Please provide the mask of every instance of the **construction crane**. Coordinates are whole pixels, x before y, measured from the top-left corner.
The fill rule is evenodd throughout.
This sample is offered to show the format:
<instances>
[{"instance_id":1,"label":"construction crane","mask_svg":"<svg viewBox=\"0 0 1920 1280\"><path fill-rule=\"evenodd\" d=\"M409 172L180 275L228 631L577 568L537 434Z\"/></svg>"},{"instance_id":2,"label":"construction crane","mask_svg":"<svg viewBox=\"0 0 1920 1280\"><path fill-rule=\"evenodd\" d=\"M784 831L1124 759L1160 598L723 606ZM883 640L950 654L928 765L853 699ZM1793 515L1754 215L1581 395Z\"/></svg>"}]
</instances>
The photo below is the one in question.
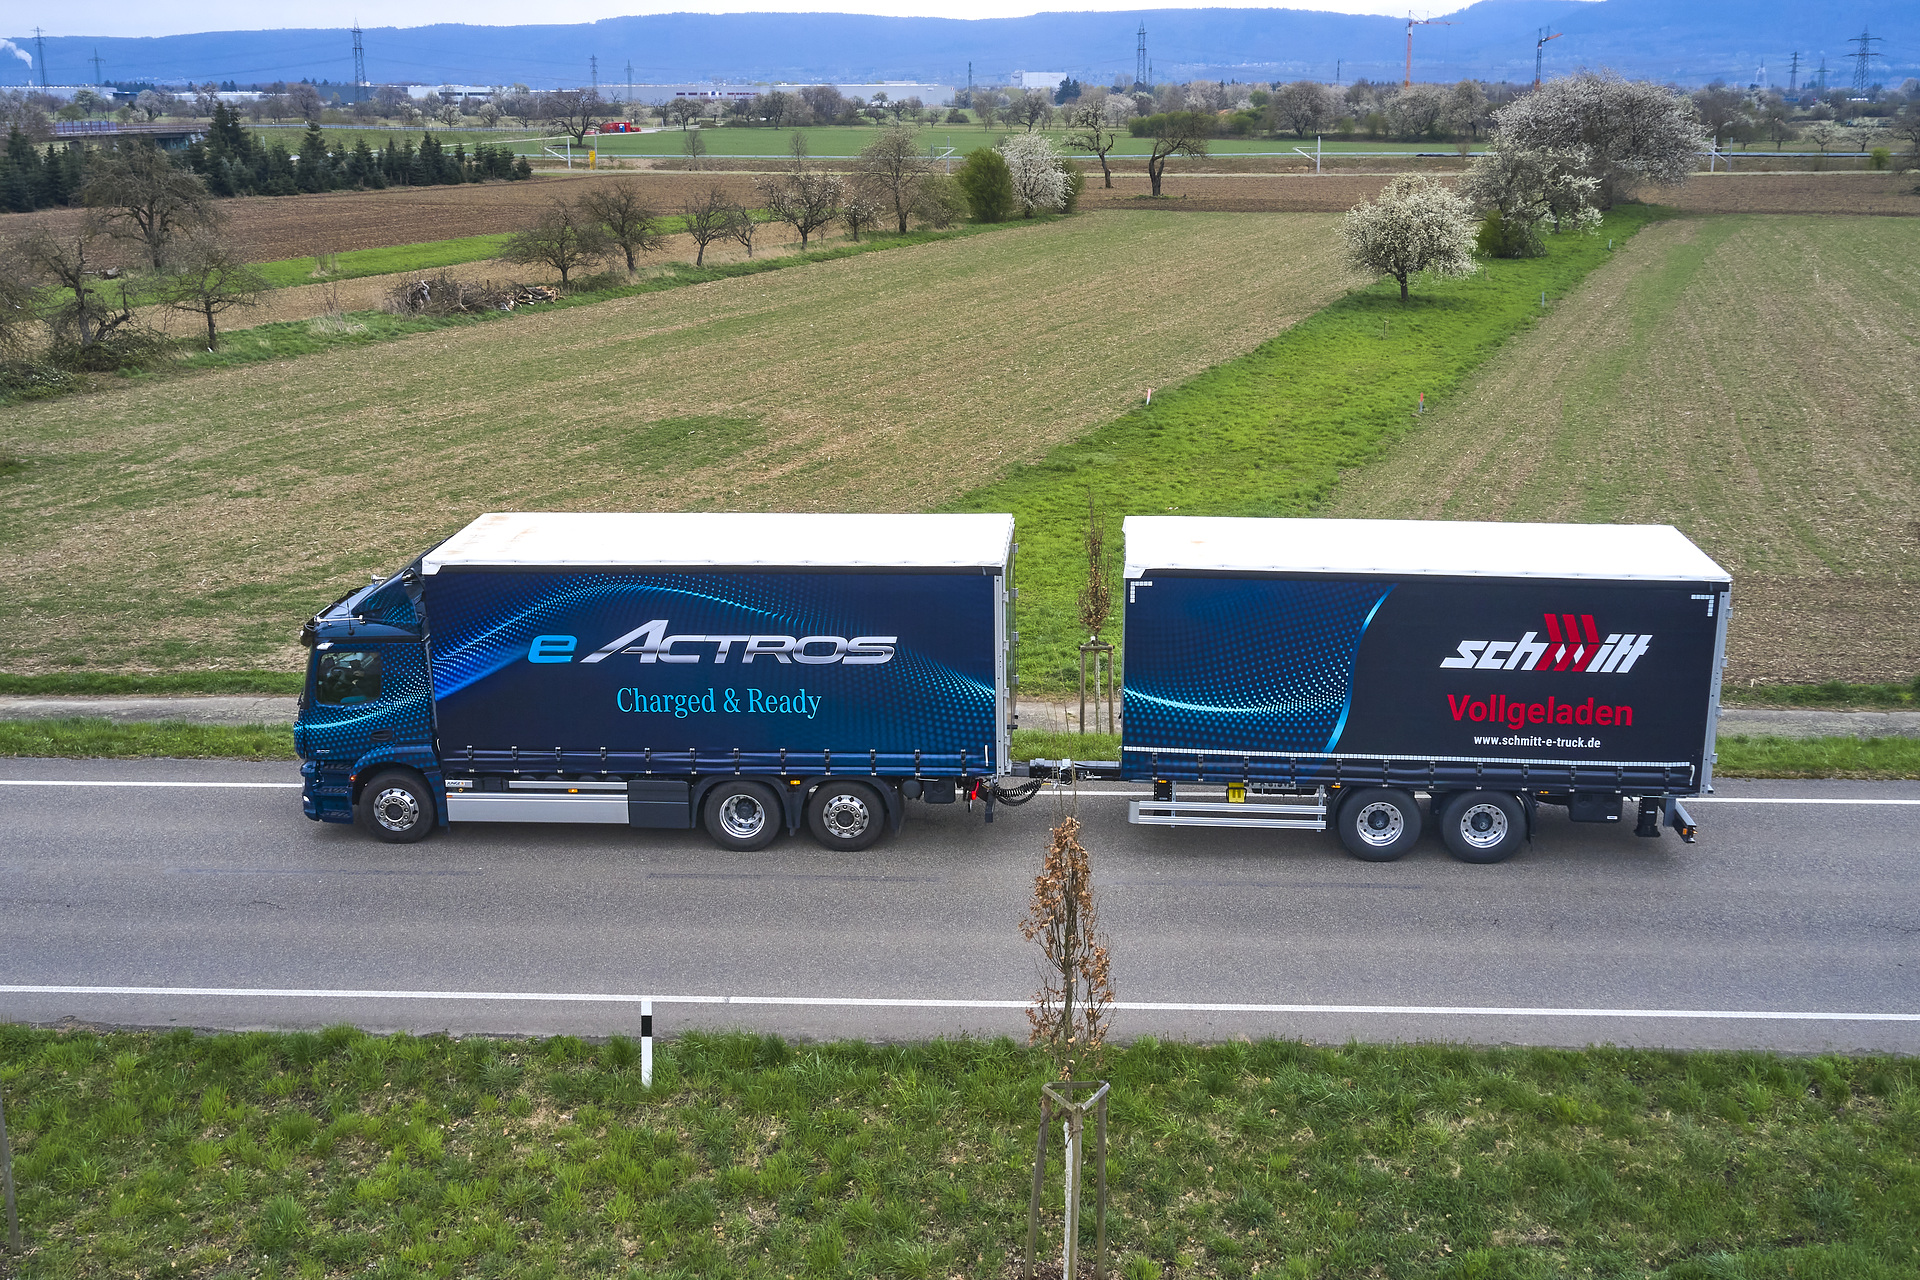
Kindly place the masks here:
<instances>
[{"instance_id":1,"label":"construction crane","mask_svg":"<svg viewBox=\"0 0 1920 1280\"><path fill-rule=\"evenodd\" d=\"M1411 84L1411 73L1413 38L1413 28L1417 25L1458 25L1454 22L1426 19L1428 20L1415 19L1409 10L1407 22L1406 67L1404 86L1409 88Z\"/></svg>"},{"instance_id":2,"label":"construction crane","mask_svg":"<svg viewBox=\"0 0 1920 1280\"><path fill-rule=\"evenodd\" d=\"M1532 88L1537 89L1541 86L1544 44L1553 39L1559 38L1566 33L1550 33L1550 28L1541 28L1539 38L1536 43L1536 70Z\"/></svg>"}]
</instances>

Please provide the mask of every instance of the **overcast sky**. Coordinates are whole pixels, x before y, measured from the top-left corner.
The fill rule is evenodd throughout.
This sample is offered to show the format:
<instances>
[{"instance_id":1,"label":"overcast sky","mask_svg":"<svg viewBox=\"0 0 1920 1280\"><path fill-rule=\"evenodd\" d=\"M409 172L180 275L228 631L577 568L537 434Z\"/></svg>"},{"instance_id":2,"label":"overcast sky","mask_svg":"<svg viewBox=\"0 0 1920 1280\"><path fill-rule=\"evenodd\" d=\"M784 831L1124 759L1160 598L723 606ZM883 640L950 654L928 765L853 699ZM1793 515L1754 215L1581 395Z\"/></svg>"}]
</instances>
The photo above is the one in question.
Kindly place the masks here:
<instances>
[{"instance_id":1,"label":"overcast sky","mask_svg":"<svg viewBox=\"0 0 1920 1280\"><path fill-rule=\"evenodd\" d=\"M1133 4L1061 0L1050 3L1025 3L1017 0L719 0L649 4L617 0L549 0L534 6L519 0L385 0L361 5L356 16L365 28L453 23L500 25L589 22L610 17L675 12L841 12L903 17L991 18L1023 16L1039 12L1100 11L1158 8L1265 8L1282 6L1250 0L1209 0L1189 4L1178 0L1146 0ZM32 14L49 35L146 36L270 27L327 27L348 25L355 17L353 0L321 10L259 5L258 0L77 0L64 6L36 8ZM1406 12L1405 0L1319 0L1284 7L1351 13L1394 14ZM1444 14L1463 4L1431 8L1415 5L1416 13Z\"/></svg>"}]
</instances>

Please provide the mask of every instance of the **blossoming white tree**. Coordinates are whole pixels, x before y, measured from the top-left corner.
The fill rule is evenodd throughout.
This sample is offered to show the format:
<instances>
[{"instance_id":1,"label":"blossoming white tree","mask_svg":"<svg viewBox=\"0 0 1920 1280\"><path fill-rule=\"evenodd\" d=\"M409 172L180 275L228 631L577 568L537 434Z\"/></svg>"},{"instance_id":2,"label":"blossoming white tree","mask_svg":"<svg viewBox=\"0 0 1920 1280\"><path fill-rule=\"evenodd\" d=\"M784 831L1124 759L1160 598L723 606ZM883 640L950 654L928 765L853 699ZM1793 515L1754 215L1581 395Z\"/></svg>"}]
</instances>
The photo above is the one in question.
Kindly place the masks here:
<instances>
[{"instance_id":1,"label":"blossoming white tree","mask_svg":"<svg viewBox=\"0 0 1920 1280\"><path fill-rule=\"evenodd\" d=\"M1010 171L1016 201L1026 217L1032 217L1036 210L1053 210L1061 208L1066 202L1069 181L1051 140L1044 135L1028 133L1009 136L997 146Z\"/></svg>"},{"instance_id":2,"label":"blossoming white tree","mask_svg":"<svg viewBox=\"0 0 1920 1280\"><path fill-rule=\"evenodd\" d=\"M1349 262L1363 270L1393 277L1399 284L1402 303L1408 299L1410 277L1423 271L1439 276L1470 274L1478 268L1471 257L1476 228L1467 202L1433 178L1416 175L1402 175L1392 180L1373 201L1355 207L1346 214L1343 230Z\"/></svg>"},{"instance_id":3,"label":"blossoming white tree","mask_svg":"<svg viewBox=\"0 0 1920 1280\"><path fill-rule=\"evenodd\" d=\"M1690 97L1651 82L1624 80L1612 74L1591 72L1554 80L1502 107L1494 116L1501 141L1518 149L1576 154L1582 158L1581 173L1596 180L1599 206L1606 209L1640 185L1678 185L1686 180L1707 140Z\"/></svg>"},{"instance_id":4,"label":"blossoming white tree","mask_svg":"<svg viewBox=\"0 0 1920 1280\"><path fill-rule=\"evenodd\" d=\"M1564 229L1595 230L1602 218L1594 203L1600 183L1583 172L1585 153L1526 149L1501 138L1473 162L1455 189L1485 218L1481 247L1494 256L1512 258L1538 256L1546 251L1540 236L1541 223L1551 220L1556 232Z\"/></svg>"}]
</instances>

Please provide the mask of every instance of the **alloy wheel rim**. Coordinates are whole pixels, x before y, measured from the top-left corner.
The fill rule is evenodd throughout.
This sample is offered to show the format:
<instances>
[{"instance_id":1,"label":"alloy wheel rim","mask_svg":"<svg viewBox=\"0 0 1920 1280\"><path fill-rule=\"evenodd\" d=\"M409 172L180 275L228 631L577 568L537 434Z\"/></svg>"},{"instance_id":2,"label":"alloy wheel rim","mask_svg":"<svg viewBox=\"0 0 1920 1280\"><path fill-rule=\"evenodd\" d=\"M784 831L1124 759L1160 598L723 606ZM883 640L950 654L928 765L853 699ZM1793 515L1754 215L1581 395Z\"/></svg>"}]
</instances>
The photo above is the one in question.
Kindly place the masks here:
<instances>
[{"instance_id":1,"label":"alloy wheel rim","mask_svg":"<svg viewBox=\"0 0 1920 1280\"><path fill-rule=\"evenodd\" d=\"M1375 801L1364 806L1357 815L1356 828L1359 838L1370 846L1385 847L1399 840L1405 828L1405 821L1399 806L1383 801Z\"/></svg>"}]
</instances>

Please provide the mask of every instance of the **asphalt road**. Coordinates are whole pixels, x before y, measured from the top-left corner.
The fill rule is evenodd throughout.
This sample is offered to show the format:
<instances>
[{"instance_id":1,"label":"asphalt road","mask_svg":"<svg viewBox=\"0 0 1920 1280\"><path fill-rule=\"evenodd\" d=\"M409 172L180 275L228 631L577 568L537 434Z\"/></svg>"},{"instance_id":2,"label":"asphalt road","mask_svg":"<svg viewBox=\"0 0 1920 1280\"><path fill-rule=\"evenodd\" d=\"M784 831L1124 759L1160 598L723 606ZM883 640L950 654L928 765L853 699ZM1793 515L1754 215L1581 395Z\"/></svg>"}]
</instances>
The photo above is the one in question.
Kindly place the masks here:
<instances>
[{"instance_id":1,"label":"asphalt road","mask_svg":"<svg viewBox=\"0 0 1920 1280\"><path fill-rule=\"evenodd\" d=\"M1035 953L1016 928L1058 800L1044 796L984 827L978 809L916 805L902 834L861 855L825 854L802 835L750 856L719 852L698 835L587 827L467 826L400 849L301 818L291 766L224 762L0 760L0 1017L25 1021L240 1028L353 1022L368 1028L597 1035L638 1030L641 996L654 998L659 1032L730 1025L806 1037L913 1038L945 1033L1025 1033L1021 1004L1037 983ZM1350 861L1329 835L1129 827L1124 796L1083 791L1078 803L1114 956L1118 1035L1451 1041L1920 1052L1920 784L1733 782L1693 809L1704 828L1699 844L1634 838L1629 827L1575 826L1548 809L1538 841L1505 865L1456 864L1432 837L1398 864Z\"/></svg>"}]
</instances>

